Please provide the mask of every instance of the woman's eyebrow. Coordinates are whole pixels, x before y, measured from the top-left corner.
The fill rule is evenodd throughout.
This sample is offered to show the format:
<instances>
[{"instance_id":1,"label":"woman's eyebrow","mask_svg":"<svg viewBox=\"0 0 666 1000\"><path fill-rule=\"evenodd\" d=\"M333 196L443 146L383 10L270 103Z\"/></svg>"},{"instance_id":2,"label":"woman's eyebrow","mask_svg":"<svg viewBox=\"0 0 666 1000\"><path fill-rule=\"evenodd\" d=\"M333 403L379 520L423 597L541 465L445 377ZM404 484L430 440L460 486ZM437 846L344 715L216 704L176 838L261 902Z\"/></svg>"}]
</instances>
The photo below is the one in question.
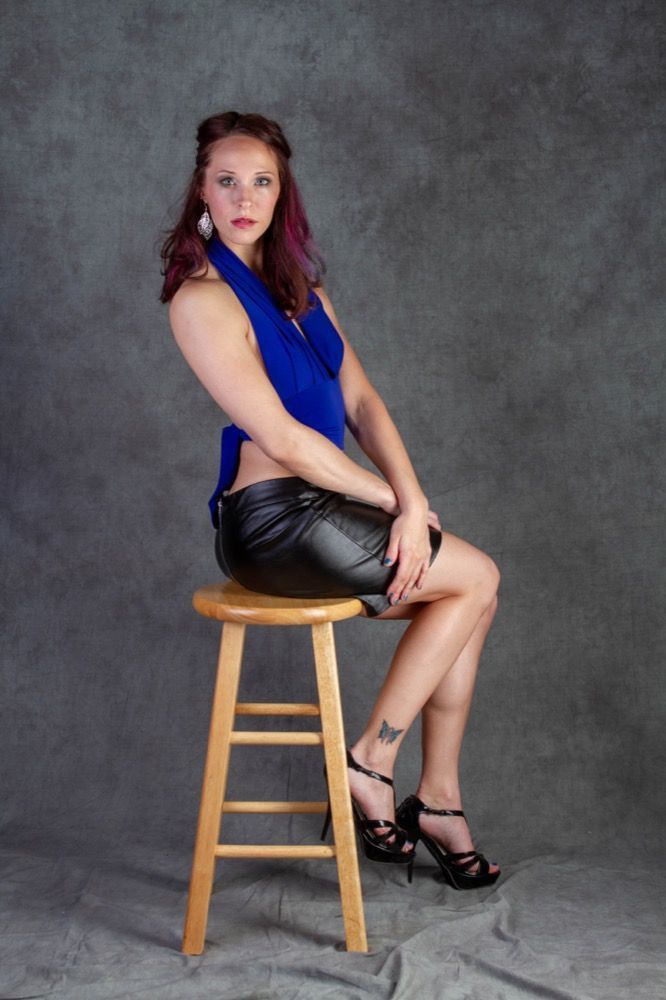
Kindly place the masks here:
<instances>
[{"instance_id":1,"label":"woman's eyebrow","mask_svg":"<svg viewBox=\"0 0 666 1000\"><path fill-rule=\"evenodd\" d=\"M274 171L268 170L259 170L255 171L255 174L269 174L274 175ZM223 172L231 174L235 174L235 171L224 168L219 168L217 173Z\"/></svg>"}]
</instances>

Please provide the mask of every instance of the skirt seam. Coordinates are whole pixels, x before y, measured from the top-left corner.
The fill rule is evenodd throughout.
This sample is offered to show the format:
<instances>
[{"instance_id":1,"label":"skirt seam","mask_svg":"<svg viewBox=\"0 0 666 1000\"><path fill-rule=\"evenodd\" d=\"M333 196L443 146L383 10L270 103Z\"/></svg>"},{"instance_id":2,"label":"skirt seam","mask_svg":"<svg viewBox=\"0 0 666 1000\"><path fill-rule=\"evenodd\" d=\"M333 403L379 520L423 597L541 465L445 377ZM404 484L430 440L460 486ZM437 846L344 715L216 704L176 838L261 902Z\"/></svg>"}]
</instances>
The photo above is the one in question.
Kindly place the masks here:
<instances>
[{"instance_id":1,"label":"skirt seam","mask_svg":"<svg viewBox=\"0 0 666 1000\"><path fill-rule=\"evenodd\" d=\"M329 518L323 513L315 509L314 513L324 520L350 540L379 562L380 565L384 565L383 560L356 538L355 538L347 532L338 524Z\"/></svg>"}]
</instances>

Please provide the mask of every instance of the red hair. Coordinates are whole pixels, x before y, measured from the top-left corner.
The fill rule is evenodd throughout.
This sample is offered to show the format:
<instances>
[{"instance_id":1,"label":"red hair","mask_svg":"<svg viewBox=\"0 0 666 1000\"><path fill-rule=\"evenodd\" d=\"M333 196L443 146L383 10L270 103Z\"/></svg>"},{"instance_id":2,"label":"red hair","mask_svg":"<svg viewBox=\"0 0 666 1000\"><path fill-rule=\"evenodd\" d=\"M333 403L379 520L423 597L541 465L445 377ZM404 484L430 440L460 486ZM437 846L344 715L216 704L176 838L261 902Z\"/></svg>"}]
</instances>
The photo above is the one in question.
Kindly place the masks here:
<instances>
[{"instance_id":1,"label":"red hair","mask_svg":"<svg viewBox=\"0 0 666 1000\"><path fill-rule=\"evenodd\" d=\"M244 114L228 111L207 118L198 125L196 164L184 196L181 214L174 228L169 231L161 250L164 268L160 273L165 277L159 301L169 302L184 280L208 262L205 239L197 232L197 222L204 209L200 194L213 143L232 134L244 134L259 139L272 149L277 159L280 191L270 226L263 236L263 279L280 308L297 318L305 314L311 307L308 302L308 290L319 283L326 269L324 261L314 242L298 188L288 162L291 155L291 148L278 123L259 114Z\"/></svg>"}]
</instances>

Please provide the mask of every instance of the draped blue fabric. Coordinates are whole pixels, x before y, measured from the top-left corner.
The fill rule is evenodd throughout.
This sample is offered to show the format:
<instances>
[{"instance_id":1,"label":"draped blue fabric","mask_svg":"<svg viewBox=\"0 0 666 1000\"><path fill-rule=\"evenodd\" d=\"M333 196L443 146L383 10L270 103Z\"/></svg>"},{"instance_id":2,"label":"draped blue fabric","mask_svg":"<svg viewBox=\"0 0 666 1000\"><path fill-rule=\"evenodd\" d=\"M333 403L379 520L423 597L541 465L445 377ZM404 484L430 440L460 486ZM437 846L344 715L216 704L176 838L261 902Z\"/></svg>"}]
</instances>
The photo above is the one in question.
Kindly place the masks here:
<instances>
[{"instance_id":1,"label":"draped blue fabric","mask_svg":"<svg viewBox=\"0 0 666 1000\"><path fill-rule=\"evenodd\" d=\"M265 284L215 233L208 247L208 256L219 272L230 285L246 310L253 328L269 378L287 410L294 418L318 431L344 451L345 409L339 378L339 370L343 360L344 344L338 332L326 313L318 296L310 289L309 300L315 307L298 321L305 337L275 302ZM251 439L246 431L232 423L222 429L219 481L208 503L214 528L218 527L218 498L232 484L237 472L242 441Z\"/></svg>"}]
</instances>

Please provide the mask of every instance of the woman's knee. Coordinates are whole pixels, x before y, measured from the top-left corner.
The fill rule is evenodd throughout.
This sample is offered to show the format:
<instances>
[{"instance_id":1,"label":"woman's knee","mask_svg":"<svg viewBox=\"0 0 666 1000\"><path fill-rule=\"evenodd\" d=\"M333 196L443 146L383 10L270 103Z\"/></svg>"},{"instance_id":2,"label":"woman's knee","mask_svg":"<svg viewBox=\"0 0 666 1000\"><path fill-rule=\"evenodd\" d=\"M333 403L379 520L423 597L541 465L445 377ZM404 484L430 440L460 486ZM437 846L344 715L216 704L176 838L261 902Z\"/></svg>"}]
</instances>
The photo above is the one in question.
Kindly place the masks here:
<instances>
[{"instance_id":1,"label":"woman's knee","mask_svg":"<svg viewBox=\"0 0 666 1000\"><path fill-rule=\"evenodd\" d=\"M495 601L500 581L500 574L499 569L493 559L481 550L476 550L474 558L469 568L469 573L467 583L467 591L478 603L481 611L485 611Z\"/></svg>"},{"instance_id":2,"label":"woman's knee","mask_svg":"<svg viewBox=\"0 0 666 1000\"><path fill-rule=\"evenodd\" d=\"M500 571L494 560L484 552L464 540L447 533L439 552L425 580L419 599L429 601L444 597L465 595L474 600L481 612L493 602L498 590L500 579Z\"/></svg>"},{"instance_id":3,"label":"woman's knee","mask_svg":"<svg viewBox=\"0 0 666 1000\"><path fill-rule=\"evenodd\" d=\"M483 613L483 616L486 620L488 627L492 622L496 613L498 605L498 597L496 592L495 594Z\"/></svg>"},{"instance_id":4,"label":"woman's knee","mask_svg":"<svg viewBox=\"0 0 666 1000\"><path fill-rule=\"evenodd\" d=\"M484 607L489 607L492 603L496 608L497 600L497 596L500 580L500 572L498 567L494 560L485 553L479 551L479 562L477 582L476 586L484 603Z\"/></svg>"}]
</instances>

